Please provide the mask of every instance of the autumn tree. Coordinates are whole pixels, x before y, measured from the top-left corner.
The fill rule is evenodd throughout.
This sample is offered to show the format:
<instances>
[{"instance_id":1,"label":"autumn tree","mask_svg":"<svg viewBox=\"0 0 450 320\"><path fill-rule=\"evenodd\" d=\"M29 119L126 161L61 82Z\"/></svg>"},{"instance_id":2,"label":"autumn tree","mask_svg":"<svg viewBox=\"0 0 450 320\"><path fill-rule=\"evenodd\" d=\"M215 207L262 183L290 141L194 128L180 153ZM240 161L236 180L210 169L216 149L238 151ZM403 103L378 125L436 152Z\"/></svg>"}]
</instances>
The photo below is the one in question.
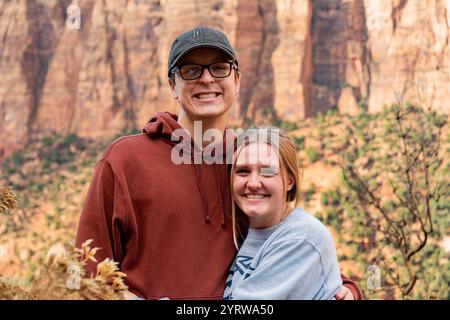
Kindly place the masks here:
<instances>
[{"instance_id":1,"label":"autumn tree","mask_svg":"<svg viewBox=\"0 0 450 320\"><path fill-rule=\"evenodd\" d=\"M448 287L450 266L446 255L440 243L449 229L448 213L449 209L449 184L448 179L449 165L444 156L448 148L448 139L443 139L443 132L447 123L447 116L411 105L395 104L378 115L364 113L350 119L345 125L343 138L331 144L332 151L339 159L336 163L342 170L342 185L335 189L322 193L322 202L326 208L326 222L334 226L341 235L341 240L353 249L353 255L349 259L359 260L362 266L376 265L381 269L384 288L396 289L392 296L423 298L437 297L448 299Z\"/></svg>"}]
</instances>

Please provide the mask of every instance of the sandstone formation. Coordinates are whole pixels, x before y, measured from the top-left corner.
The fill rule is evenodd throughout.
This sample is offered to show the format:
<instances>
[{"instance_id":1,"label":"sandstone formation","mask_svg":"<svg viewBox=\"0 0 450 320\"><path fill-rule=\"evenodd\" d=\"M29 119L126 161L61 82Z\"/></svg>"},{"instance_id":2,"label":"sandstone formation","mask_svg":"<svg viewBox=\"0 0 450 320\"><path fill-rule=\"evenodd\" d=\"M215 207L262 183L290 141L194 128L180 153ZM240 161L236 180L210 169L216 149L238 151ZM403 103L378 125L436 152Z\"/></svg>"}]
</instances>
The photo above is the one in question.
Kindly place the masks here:
<instances>
[{"instance_id":1,"label":"sandstone formation","mask_svg":"<svg viewBox=\"0 0 450 320\"><path fill-rule=\"evenodd\" d=\"M123 130L140 129L154 112L162 110L177 111L167 86L166 61L171 42L177 33L197 25L215 26L225 31L237 48L242 76L241 93L231 116L233 123L268 123L275 116L283 120L295 121L335 108L344 113L356 114L361 107L373 112L399 100L408 101L446 112L450 112L450 0L209 0L119 0L115 1L97 0L1 0L0 5L0 159L41 135L55 132L93 137L110 136ZM80 30L67 27L67 9L71 4L79 7L81 14Z\"/></svg>"}]
</instances>

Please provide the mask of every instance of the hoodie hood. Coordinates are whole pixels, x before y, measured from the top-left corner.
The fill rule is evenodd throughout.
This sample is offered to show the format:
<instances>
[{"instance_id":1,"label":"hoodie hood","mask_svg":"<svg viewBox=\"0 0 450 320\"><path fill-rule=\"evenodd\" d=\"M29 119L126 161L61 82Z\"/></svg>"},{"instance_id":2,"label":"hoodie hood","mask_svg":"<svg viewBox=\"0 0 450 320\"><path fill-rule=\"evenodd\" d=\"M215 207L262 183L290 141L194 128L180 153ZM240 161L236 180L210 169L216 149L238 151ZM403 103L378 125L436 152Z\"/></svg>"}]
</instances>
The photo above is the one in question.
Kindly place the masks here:
<instances>
[{"instance_id":1,"label":"hoodie hood","mask_svg":"<svg viewBox=\"0 0 450 320\"><path fill-rule=\"evenodd\" d=\"M182 141L183 137L178 141L172 141L173 132L178 129L183 129L178 122L178 116L171 112L158 112L149 120L143 129L143 133L145 133L152 138L161 138L167 141L171 144L174 145ZM228 160L225 157L228 149L233 147L235 136L233 132L230 128L226 128L221 141L217 143L222 143L222 148L213 148L218 144L214 143L206 147L204 150L208 152L213 149L212 155L216 156L214 151L219 150L220 154L216 155L223 157L224 162ZM191 138L192 150L195 150L200 153L201 151ZM232 151L228 151L228 156L232 155ZM191 148L184 151L190 152ZM178 135L174 136L178 138Z\"/></svg>"},{"instance_id":2,"label":"hoodie hood","mask_svg":"<svg viewBox=\"0 0 450 320\"><path fill-rule=\"evenodd\" d=\"M149 137L154 138L162 138L169 141L173 144L177 143L171 141L171 136L174 130L178 129L182 129L182 128L177 121L179 117L175 114L170 112L158 112L148 121L143 130Z\"/></svg>"},{"instance_id":3,"label":"hoodie hood","mask_svg":"<svg viewBox=\"0 0 450 320\"><path fill-rule=\"evenodd\" d=\"M202 160L203 158L203 152L213 148L214 144L201 151L191 138L190 143L191 148L182 149L190 153L192 166L195 171L195 175L198 191L202 199L203 209L203 215L206 222L210 222L210 216L208 198L211 197L211 191L206 190L203 176L205 172L201 167L213 165L216 184L216 190L222 210L222 226L224 226L228 204L230 197L229 191L227 187L229 182L226 158L227 148L232 147L235 137L232 130L226 128L222 140L218 143L222 144L222 148L213 149L212 155L223 160L222 164L207 164L203 163L199 164L194 164L194 152L202 152ZM183 129L177 121L179 117L175 114L170 112L158 112L148 121L143 130L150 138L155 139L160 138L173 146L181 142L182 138L179 142L171 140L173 132L177 129ZM221 150L220 154L215 155L214 150ZM183 143L189 143L186 141Z\"/></svg>"}]
</instances>

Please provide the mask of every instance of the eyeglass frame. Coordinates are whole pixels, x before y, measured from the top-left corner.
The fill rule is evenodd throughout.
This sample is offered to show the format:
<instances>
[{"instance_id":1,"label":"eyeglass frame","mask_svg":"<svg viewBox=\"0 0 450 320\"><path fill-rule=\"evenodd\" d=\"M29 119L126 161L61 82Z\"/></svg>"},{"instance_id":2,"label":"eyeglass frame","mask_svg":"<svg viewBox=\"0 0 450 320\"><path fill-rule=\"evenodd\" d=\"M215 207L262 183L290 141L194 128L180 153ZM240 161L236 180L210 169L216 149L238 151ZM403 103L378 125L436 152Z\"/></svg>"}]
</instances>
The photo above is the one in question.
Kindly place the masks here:
<instances>
[{"instance_id":1,"label":"eyeglass frame","mask_svg":"<svg viewBox=\"0 0 450 320\"><path fill-rule=\"evenodd\" d=\"M219 62L214 62L206 65L195 63L188 63L181 65L174 66L171 71L171 74L175 74L178 69L179 73L179 74L182 79L187 81L192 80L196 80L202 77L204 70L207 69L211 76L217 79L223 79L228 77L231 75L231 71L234 69L237 71L239 71L237 64L233 61L217 61ZM186 65L194 65L203 67L198 77L190 79L185 79L181 73L181 67L182 67ZM221 77L214 76L210 69L210 66L219 63L228 63L230 66L230 70L228 75Z\"/></svg>"}]
</instances>

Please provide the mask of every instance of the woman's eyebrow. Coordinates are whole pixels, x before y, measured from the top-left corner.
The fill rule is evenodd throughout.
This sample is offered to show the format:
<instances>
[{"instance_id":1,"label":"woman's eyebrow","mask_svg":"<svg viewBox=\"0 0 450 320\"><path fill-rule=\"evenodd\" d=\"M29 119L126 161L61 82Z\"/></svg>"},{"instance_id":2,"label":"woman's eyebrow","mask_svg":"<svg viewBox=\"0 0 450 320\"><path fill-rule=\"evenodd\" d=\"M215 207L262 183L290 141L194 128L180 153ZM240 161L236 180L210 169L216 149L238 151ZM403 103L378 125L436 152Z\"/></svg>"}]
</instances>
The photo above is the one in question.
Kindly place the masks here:
<instances>
[{"instance_id":1,"label":"woman's eyebrow","mask_svg":"<svg viewBox=\"0 0 450 320\"><path fill-rule=\"evenodd\" d=\"M256 164L258 166L262 168L277 169L280 167L276 164L266 163L262 163L258 161ZM249 164L242 163L244 164L236 164L235 166L236 170L238 168L248 168L249 166Z\"/></svg>"},{"instance_id":2,"label":"woman's eyebrow","mask_svg":"<svg viewBox=\"0 0 450 320\"><path fill-rule=\"evenodd\" d=\"M278 171L279 169L279 167L275 165L265 165L267 166L262 165L261 168L262 169L269 169L274 171Z\"/></svg>"}]
</instances>

